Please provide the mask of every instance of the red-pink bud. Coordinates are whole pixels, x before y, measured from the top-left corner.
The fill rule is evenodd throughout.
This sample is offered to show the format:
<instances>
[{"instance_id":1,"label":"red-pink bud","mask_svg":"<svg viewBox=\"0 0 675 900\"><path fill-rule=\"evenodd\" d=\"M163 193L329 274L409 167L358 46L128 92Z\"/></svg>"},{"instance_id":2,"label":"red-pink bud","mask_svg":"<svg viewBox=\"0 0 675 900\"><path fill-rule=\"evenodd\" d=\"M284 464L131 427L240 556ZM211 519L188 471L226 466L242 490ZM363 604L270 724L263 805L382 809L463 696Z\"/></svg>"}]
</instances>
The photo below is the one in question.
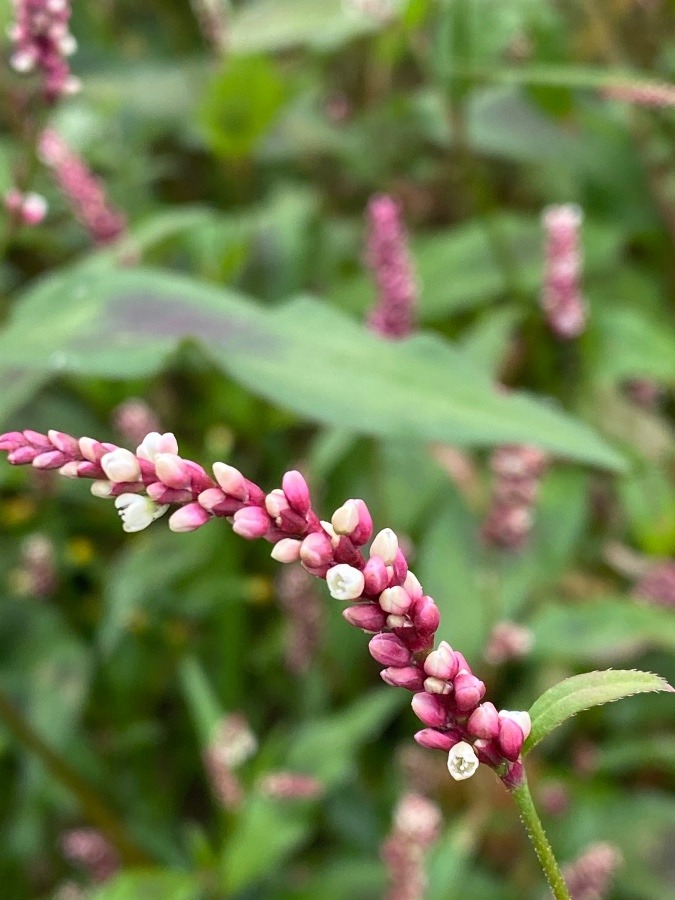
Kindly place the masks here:
<instances>
[{"instance_id":1,"label":"red-pink bud","mask_svg":"<svg viewBox=\"0 0 675 900\"><path fill-rule=\"evenodd\" d=\"M499 726L498 743L503 756L510 761L514 761L518 759L524 742L524 737L523 732L519 725L512 719L503 716L499 721Z\"/></svg>"},{"instance_id":2,"label":"red-pink bud","mask_svg":"<svg viewBox=\"0 0 675 900\"><path fill-rule=\"evenodd\" d=\"M58 450L53 450L41 453L32 460L32 466L38 469L45 470L59 468L68 461L67 455Z\"/></svg>"},{"instance_id":3,"label":"red-pink bud","mask_svg":"<svg viewBox=\"0 0 675 900\"><path fill-rule=\"evenodd\" d=\"M20 447L25 445L26 442L23 433L14 431L16 432L8 432L0 435L0 450L10 452Z\"/></svg>"},{"instance_id":4,"label":"red-pink bud","mask_svg":"<svg viewBox=\"0 0 675 900\"><path fill-rule=\"evenodd\" d=\"M323 566L332 564L333 560L333 549L331 541L327 534L321 531L311 533L305 537L302 543L300 551L300 557L303 563L309 568L318 568Z\"/></svg>"},{"instance_id":5,"label":"red-pink bud","mask_svg":"<svg viewBox=\"0 0 675 900\"><path fill-rule=\"evenodd\" d=\"M460 671L454 680L454 692L456 707L462 712L468 712L476 707L481 700L485 693L485 684L475 676L466 671Z\"/></svg>"},{"instance_id":6,"label":"red-pink bud","mask_svg":"<svg viewBox=\"0 0 675 900\"><path fill-rule=\"evenodd\" d=\"M378 595L388 586L389 580L389 575L383 560L377 556L373 556L367 562L363 570L365 582L365 593L372 595Z\"/></svg>"},{"instance_id":7,"label":"red-pink bud","mask_svg":"<svg viewBox=\"0 0 675 900\"><path fill-rule=\"evenodd\" d=\"M427 675L444 680L451 681L457 673L457 664L451 647L443 640L439 645L437 649L432 651L426 658L424 662L424 670Z\"/></svg>"},{"instance_id":8,"label":"red-pink bud","mask_svg":"<svg viewBox=\"0 0 675 900\"><path fill-rule=\"evenodd\" d=\"M256 506L242 508L234 513L233 522L233 531L243 538L251 540L263 537L267 532L270 526L270 522L269 517L264 510Z\"/></svg>"},{"instance_id":9,"label":"red-pink bud","mask_svg":"<svg viewBox=\"0 0 675 900\"><path fill-rule=\"evenodd\" d=\"M472 671L470 666L463 654L459 651L455 650L454 655L457 662L458 671L464 670L467 672L471 673Z\"/></svg>"},{"instance_id":10,"label":"red-pink bud","mask_svg":"<svg viewBox=\"0 0 675 900\"><path fill-rule=\"evenodd\" d=\"M423 596L415 605L412 617L413 623L418 630L426 634L434 634L438 629L440 622L440 613L435 603L431 597L427 596Z\"/></svg>"},{"instance_id":11,"label":"red-pink bud","mask_svg":"<svg viewBox=\"0 0 675 900\"><path fill-rule=\"evenodd\" d=\"M304 478L300 472L292 470L284 474L282 481L282 488L291 507L302 516L306 515L311 506L311 500L308 486Z\"/></svg>"},{"instance_id":12,"label":"red-pink bud","mask_svg":"<svg viewBox=\"0 0 675 900\"><path fill-rule=\"evenodd\" d=\"M426 728L417 732L414 737L418 744L427 748L448 751L454 746L462 740L461 736L451 732L442 732L432 728Z\"/></svg>"},{"instance_id":13,"label":"red-pink bud","mask_svg":"<svg viewBox=\"0 0 675 900\"><path fill-rule=\"evenodd\" d=\"M189 469L181 458L174 454L168 453L158 453L155 458L155 467L157 478L168 487L173 489L180 490L188 488L191 483L191 474Z\"/></svg>"},{"instance_id":14,"label":"red-pink bud","mask_svg":"<svg viewBox=\"0 0 675 900\"><path fill-rule=\"evenodd\" d=\"M8 462L13 465L23 465L32 462L35 458L41 454L41 449L30 446L21 446L9 453L7 457Z\"/></svg>"},{"instance_id":15,"label":"red-pink bud","mask_svg":"<svg viewBox=\"0 0 675 900\"><path fill-rule=\"evenodd\" d=\"M402 551L399 549L396 554L393 565L395 583L403 585L407 576L408 570L408 566L407 561Z\"/></svg>"},{"instance_id":16,"label":"red-pink bud","mask_svg":"<svg viewBox=\"0 0 675 900\"><path fill-rule=\"evenodd\" d=\"M384 682L392 686L399 687L415 692L421 691L423 687L424 677L423 672L418 667L412 666L407 666L403 667L390 667L379 672Z\"/></svg>"},{"instance_id":17,"label":"red-pink bud","mask_svg":"<svg viewBox=\"0 0 675 900\"><path fill-rule=\"evenodd\" d=\"M444 727L447 723L448 713L445 705L439 695L422 692L415 695L412 700L412 706L413 710L419 719L425 724L433 728Z\"/></svg>"},{"instance_id":18,"label":"red-pink bud","mask_svg":"<svg viewBox=\"0 0 675 900\"><path fill-rule=\"evenodd\" d=\"M246 480L240 471L234 467L221 462L215 462L212 468L216 479L221 488L230 496L242 501L247 501L249 498L249 492L247 487Z\"/></svg>"},{"instance_id":19,"label":"red-pink bud","mask_svg":"<svg viewBox=\"0 0 675 900\"><path fill-rule=\"evenodd\" d=\"M343 610L342 614L348 623L366 632L373 633L378 633L383 629L386 623L386 615L379 606L379 604L369 603L365 603L349 607Z\"/></svg>"},{"instance_id":20,"label":"red-pink bud","mask_svg":"<svg viewBox=\"0 0 675 900\"><path fill-rule=\"evenodd\" d=\"M355 499L354 502L357 507L359 515L359 520L357 525L350 535L352 542L357 546L361 546L368 542L372 536L373 526L372 518L366 505L362 499Z\"/></svg>"},{"instance_id":21,"label":"red-pink bud","mask_svg":"<svg viewBox=\"0 0 675 900\"><path fill-rule=\"evenodd\" d=\"M208 522L211 517L197 502L193 502L186 505L175 511L170 518L168 524L171 531L179 533L194 531Z\"/></svg>"},{"instance_id":22,"label":"red-pink bud","mask_svg":"<svg viewBox=\"0 0 675 900\"><path fill-rule=\"evenodd\" d=\"M501 754L495 740L484 739L480 738L473 742L474 750L481 763L494 767L498 765L502 762Z\"/></svg>"},{"instance_id":23,"label":"red-pink bud","mask_svg":"<svg viewBox=\"0 0 675 900\"><path fill-rule=\"evenodd\" d=\"M500 729L500 723L498 713L494 705L488 701L478 706L471 715L466 726L467 730L472 736L488 740L497 737Z\"/></svg>"},{"instance_id":24,"label":"red-pink bud","mask_svg":"<svg viewBox=\"0 0 675 900\"><path fill-rule=\"evenodd\" d=\"M34 446L46 450L52 449L51 443L48 437L41 433L26 428L23 433L26 439Z\"/></svg>"},{"instance_id":25,"label":"red-pink bud","mask_svg":"<svg viewBox=\"0 0 675 900\"><path fill-rule=\"evenodd\" d=\"M201 492L198 497L198 501L202 507L208 511L212 512L216 506L226 500L227 496L224 491L219 488L210 488Z\"/></svg>"},{"instance_id":26,"label":"red-pink bud","mask_svg":"<svg viewBox=\"0 0 675 900\"><path fill-rule=\"evenodd\" d=\"M49 430L48 436L53 446L57 449L71 457L80 455L79 445L77 440L68 434L54 430Z\"/></svg>"},{"instance_id":27,"label":"red-pink bud","mask_svg":"<svg viewBox=\"0 0 675 900\"><path fill-rule=\"evenodd\" d=\"M393 634L378 634L369 641L369 652L374 659L385 666L404 667L410 663L411 656L410 652L403 642Z\"/></svg>"},{"instance_id":28,"label":"red-pink bud","mask_svg":"<svg viewBox=\"0 0 675 900\"><path fill-rule=\"evenodd\" d=\"M388 613L399 616L407 613L412 604L412 600L405 590L405 589L399 586L387 588L381 593L379 600L380 606Z\"/></svg>"}]
</instances>

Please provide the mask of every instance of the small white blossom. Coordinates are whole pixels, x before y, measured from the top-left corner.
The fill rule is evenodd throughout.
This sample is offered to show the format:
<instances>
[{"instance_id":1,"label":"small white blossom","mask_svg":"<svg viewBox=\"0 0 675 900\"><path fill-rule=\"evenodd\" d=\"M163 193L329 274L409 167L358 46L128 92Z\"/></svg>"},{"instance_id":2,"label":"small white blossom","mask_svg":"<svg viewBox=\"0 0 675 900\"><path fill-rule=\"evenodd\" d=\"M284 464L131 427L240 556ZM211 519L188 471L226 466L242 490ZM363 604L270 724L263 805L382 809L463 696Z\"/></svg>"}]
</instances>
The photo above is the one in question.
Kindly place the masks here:
<instances>
[{"instance_id":1,"label":"small white blossom","mask_svg":"<svg viewBox=\"0 0 675 900\"><path fill-rule=\"evenodd\" d=\"M124 532L132 533L137 532L146 528L155 520L164 514L169 508L168 504L160 506L148 497L140 494L124 493L116 498L115 505L122 520Z\"/></svg>"},{"instance_id":2,"label":"small white blossom","mask_svg":"<svg viewBox=\"0 0 675 900\"><path fill-rule=\"evenodd\" d=\"M348 535L352 533L359 523L359 513L358 508L353 500L349 500L336 510L333 515L331 521L334 532L341 535Z\"/></svg>"},{"instance_id":3,"label":"small white blossom","mask_svg":"<svg viewBox=\"0 0 675 900\"><path fill-rule=\"evenodd\" d=\"M336 599L345 601L354 600L361 596L365 585L363 573L357 569L347 564L339 564L329 569L326 575L326 579L331 596Z\"/></svg>"},{"instance_id":4,"label":"small white blossom","mask_svg":"<svg viewBox=\"0 0 675 900\"><path fill-rule=\"evenodd\" d=\"M137 480L141 473L140 466L136 457L131 451L123 448L116 448L115 450L105 454L101 459L100 464L105 474L109 480L116 483L133 482Z\"/></svg>"},{"instance_id":5,"label":"small white blossom","mask_svg":"<svg viewBox=\"0 0 675 900\"><path fill-rule=\"evenodd\" d=\"M157 455L161 453L174 454L178 454L178 447L176 439L173 433L160 434L157 432L149 432L145 437L137 449L136 454L138 457L154 464Z\"/></svg>"},{"instance_id":6,"label":"small white blossom","mask_svg":"<svg viewBox=\"0 0 675 900\"><path fill-rule=\"evenodd\" d=\"M90 489L93 496L104 499L110 498L112 493L112 486L111 482L102 480L92 482Z\"/></svg>"},{"instance_id":7,"label":"small white blossom","mask_svg":"<svg viewBox=\"0 0 675 900\"><path fill-rule=\"evenodd\" d=\"M447 767L453 779L459 781L468 779L475 773L479 765L479 761L473 748L468 742L462 741L454 746L449 752Z\"/></svg>"},{"instance_id":8,"label":"small white blossom","mask_svg":"<svg viewBox=\"0 0 675 900\"><path fill-rule=\"evenodd\" d=\"M373 540L370 550L370 556L378 556L382 558L386 565L393 565L399 548L398 539L394 531L389 528L385 528L378 533Z\"/></svg>"}]
</instances>

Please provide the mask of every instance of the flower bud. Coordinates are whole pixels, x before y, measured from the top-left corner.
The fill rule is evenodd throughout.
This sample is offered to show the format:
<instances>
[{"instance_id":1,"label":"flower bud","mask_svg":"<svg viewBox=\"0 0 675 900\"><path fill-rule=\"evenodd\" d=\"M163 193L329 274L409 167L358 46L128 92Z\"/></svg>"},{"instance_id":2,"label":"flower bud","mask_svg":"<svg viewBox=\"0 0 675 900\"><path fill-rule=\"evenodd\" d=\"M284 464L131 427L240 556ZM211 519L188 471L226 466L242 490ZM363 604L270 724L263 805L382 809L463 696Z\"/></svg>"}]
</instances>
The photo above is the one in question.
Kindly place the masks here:
<instances>
[{"instance_id":1,"label":"flower bud","mask_svg":"<svg viewBox=\"0 0 675 900\"><path fill-rule=\"evenodd\" d=\"M155 458L155 470L158 479L167 486L173 489L179 490L188 488L191 483L191 475L190 470L179 456L173 454L163 453L158 453Z\"/></svg>"},{"instance_id":2,"label":"flower bud","mask_svg":"<svg viewBox=\"0 0 675 900\"><path fill-rule=\"evenodd\" d=\"M499 724L498 744L502 753L505 758L511 761L517 760L519 756L525 739L521 727L512 719L508 717L500 717Z\"/></svg>"},{"instance_id":3,"label":"flower bud","mask_svg":"<svg viewBox=\"0 0 675 900\"><path fill-rule=\"evenodd\" d=\"M383 629L386 623L386 614L380 609L379 604L369 603L365 603L349 607L343 610L342 614L348 623L369 633L378 633Z\"/></svg>"},{"instance_id":4,"label":"flower bud","mask_svg":"<svg viewBox=\"0 0 675 900\"><path fill-rule=\"evenodd\" d=\"M113 482L133 482L139 479L141 472L139 463L135 455L130 451L123 448L118 448L103 455L100 460L100 465L108 479Z\"/></svg>"},{"instance_id":5,"label":"flower bud","mask_svg":"<svg viewBox=\"0 0 675 900\"><path fill-rule=\"evenodd\" d=\"M91 494L97 498L106 499L112 496L112 490L113 486L109 481L97 480L92 483L90 487Z\"/></svg>"},{"instance_id":6,"label":"flower bud","mask_svg":"<svg viewBox=\"0 0 675 900\"><path fill-rule=\"evenodd\" d=\"M210 488L201 492L198 496L198 501L203 508L210 512L211 512L220 504L226 501L227 497L224 491L219 488Z\"/></svg>"},{"instance_id":7,"label":"flower bud","mask_svg":"<svg viewBox=\"0 0 675 900\"><path fill-rule=\"evenodd\" d=\"M106 452L101 443L91 438L85 437L81 437L78 442L80 452L85 459L93 463L98 463Z\"/></svg>"},{"instance_id":8,"label":"flower bud","mask_svg":"<svg viewBox=\"0 0 675 900\"><path fill-rule=\"evenodd\" d=\"M436 632L440 623L440 613L433 599L428 596L423 596L415 605L412 618L415 626L421 633L432 635Z\"/></svg>"},{"instance_id":9,"label":"flower bud","mask_svg":"<svg viewBox=\"0 0 675 900\"><path fill-rule=\"evenodd\" d=\"M400 639L392 634L378 634L369 641L369 651L372 657L378 662L386 666L402 667L406 666L410 663L411 657L410 651Z\"/></svg>"},{"instance_id":10,"label":"flower bud","mask_svg":"<svg viewBox=\"0 0 675 900\"><path fill-rule=\"evenodd\" d=\"M413 600L418 601L423 597L423 590L419 581L412 571L408 570L406 577L403 583L403 586L413 599Z\"/></svg>"},{"instance_id":11,"label":"flower bud","mask_svg":"<svg viewBox=\"0 0 675 900\"><path fill-rule=\"evenodd\" d=\"M441 641L437 649L432 651L426 658L424 662L424 667L425 673L429 676L449 681L453 679L457 673L457 666L452 649L446 641Z\"/></svg>"},{"instance_id":12,"label":"flower bud","mask_svg":"<svg viewBox=\"0 0 675 900\"><path fill-rule=\"evenodd\" d=\"M422 692L415 695L412 700L412 707L414 712L417 716L424 724L434 728L443 727L447 724L448 714L444 703L438 695Z\"/></svg>"},{"instance_id":13,"label":"flower bud","mask_svg":"<svg viewBox=\"0 0 675 900\"><path fill-rule=\"evenodd\" d=\"M426 748L443 750L447 752L454 746L460 742L460 738L451 732L442 732L432 728L426 728L417 732L414 737L418 744Z\"/></svg>"},{"instance_id":14,"label":"flower bud","mask_svg":"<svg viewBox=\"0 0 675 900\"><path fill-rule=\"evenodd\" d=\"M363 546L372 536L373 525L371 516L367 507L363 500L359 499L353 501L356 506L358 513L358 523L350 535L352 542L357 546Z\"/></svg>"},{"instance_id":15,"label":"flower bud","mask_svg":"<svg viewBox=\"0 0 675 900\"><path fill-rule=\"evenodd\" d=\"M486 689L484 683L475 676L464 670L460 670L454 680L455 700L458 709L462 712L468 712L476 707L484 695Z\"/></svg>"},{"instance_id":16,"label":"flower bud","mask_svg":"<svg viewBox=\"0 0 675 900\"><path fill-rule=\"evenodd\" d=\"M249 493L246 484L246 480L240 471L234 467L221 462L215 462L212 467L215 479L226 494L239 500L247 502Z\"/></svg>"},{"instance_id":17,"label":"flower bud","mask_svg":"<svg viewBox=\"0 0 675 900\"><path fill-rule=\"evenodd\" d=\"M311 500L308 486L303 476L298 471L292 470L285 473L282 480L282 488L290 506L299 514L305 516L310 509L311 505Z\"/></svg>"},{"instance_id":18,"label":"flower bud","mask_svg":"<svg viewBox=\"0 0 675 900\"><path fill-rule=\"evenodd\" d=\"M496 709L491 702L486 702L478 706L471 715L466 726L468 733L475 737L488 740L497 737L499 730L499 717Z\"/></svg>"},{"instance_id":19,"label":"flower bud","mask_svg":"<svg viewBox=\"0 0 675 900\"><path fill-rule=\"evenodd\" d=\"M69 478L74 479L79 477L79 463L75 461L70 461L72 462L68 462L59 469L59 474L65 477Z\"/></svg>"},{"instance_id":20,"label":"flower bud","mask_svg":"<svg viewBox=\"0 0 675 900\"><path fill-rule=\"evenodd\" d=\"M130 533L138 532L146 528L156 519L167 511L168 505L160 506L149 498L139 494L125 493L116 498L115 505L122 520L124 531Z\"/></svg>"},{"instance_id":21,"label":"flower bud","mask_svg":"<svg viewBox=\"0 0 675 900\"><path fill-rule=\"evenodd\" d=\"M405 581L408 571L408 566L407 561L402 551L399 549L396 554L393 565L394 571L394 576L396 583L402 585Z\"/></svg>"},{"instance_id":22,"label":"flower bud","mask_svg":"<svg viewBox=\"0 0 675 900\"><path fill-rule=\"evenodd\" d=\"M29 446L22 446L10 452L7 457L8 462L13 465L23 465L31 462L41 453L40 449Z\"/></svg>"},{"instance_id":23,"label":"flower bud","mask_svg":"<svg viewBox=\"0 0 675 900\"><path fill-rule=\"evenodd\" d=\"M40 194L34 192L30 192L24 197L21 211L23 220L25 224L32 226L39 224L43 221L46 216L48 209L48 205L46 199Z\"/></svg>"},{"instance_id":24,"label":"flower bud","mask_svg":"<svg viewBox=\"0 0 675 900\"><path fill-rule=\"evenodd\" d=\"M42 470L47 470L59 468L67 462L67 456L59 450L53 450L41 453L33 459L32 464L34 468Z\"/></svg>"},{"instance_id":25,"label":"flower bud","mask_svg":"<svg viewBox=\"0 0 675 900\"><path fill-rule=\"evenodd\" d=\"M211 517L207 511L196 502L192 502L175 511L169 519L168 525L171 531L178 533L184 533L196 530L208 522Z\"/></svg>"},{"instance_id":26,"label":"flower bud","mask_svg":"<svg viewBox=\"0 0 675 900\"><path fill-rule=\"evenodd\" d=\"M380 556L387 565L393 565L399 548L397 535L389 528L385 528L378 533L371 544L370 552L370 556Z\"/></svg>"},{"instance_id":27,"label":"flower bud","mask_svg":"<svg viewBox=\"0 0 675 900\"><path fill-rule=\"evenodd\" d=\"M293 563L300 559L300 555L301 541L289 538L284 538L276 543L271 552L272 558L281 563Z\"/></svg>"},{"instance_id":28,"label":"flower bud","mask_svg":"<svg viewBox=\"0 0 675 900\"><path fill-rule=\"evenodd\" d=\"M473 748L468 742L461 741L450 749L448 759L448 769L453 779L459 781L469 779L479 767L479 761Z\"/></svg>"},{"instance_id":29,"label":"flower bud","mask_svg":"<svg viewBox=\"0 0 675 900\"><path fill-rule=\"evenodd\" d=\"M332 527L336 534L343 535L350 535L357 526L359 521L359 515L357 506L353 500L349 500L336 510L331 519Z\"/></svg>"},{"instance_id":30,"label":"flower bud","mask_svg":"<svg viewBox=\"0 0 675 900\"><path fill-rule=\"evenodd\" d=\"M76 439L65 433L54 430L48 430L48 436L53 446L62 452L72 456L80 455L79 445Z\"/></svg>"},{"instance_id":31,"label":"flower bud","mask_svg":"<svg viewBox=\"0 0 675 900\"><path fill-rule=\"evenodd\" d=\"M235 512L233 518L233 531L243 538L251 540L263 537L270 528L270 521L268 516L264 510L256 506L245 507Z\"/></svg>"},{"instance_id":32,"label":"flower bud","mask_svg":"<svg viewBox=\"0 0 675 900\"><path fill-rule=\"evenodd\" d=\"M412 666L404 667L390 667L382 670L380 674L382 679L388 684L392 686L399 687L415 692L421 691L423 686L423 673L418 667Z\"/></svg>"},{"instance_id":33,"label":"flower bud","mask_svg":"<svg viewBox=\"0 0 675 900\"><path fill-rule=\"evenodd\" d=\"M510 718L518 724L522 731L525 739L529 736L531 729L531 721L530 714L526 711L517 711L501 710L499 713L500 720L504 718Z\"/></svg>"},{"instance_id":34,"label":"flower bud","mask_svg":"<svg viewBox=\"0 0 675 900\"><path fill-rule=\"evenodd\" d=\"M265 507L270 516L276 520L278 520L281 513L291 508L290 507L288 500L283 490L279 489L275 489L265 496Z\"/></svg>"},{"instance_id":35,"label":"flower bud","mask_svg":"<svg viewBox=\"0 0 675 900\"><path fill-rule=\"evenodd\" d=\"M145 460L154 464L157 454L164 453L178 455L178 447L176 439L173 433L169 433L161 434L157 432L150 432L145 437L139 446L137 447L136 454L139 458Z\"/></svg>"},{"instance_id":36,"label":"flower bud","mask_svg":"<svg viewBox=\"0 0 675 900\"><path fill-rule=\"evenodd\" d=\"M333 561L333 547L329 536L323 531L312 532L303 539L300 551L300 558L307 567L316 568L329 564Z\"/></svg>"},{"instance_id":37,"label":"flower bud","mask_svg":"<svg viewBox=\"0 0 675 900\"><path fill-rule=\"evenodd\" d=\"M389 576L384 562L380 557L372 556L367 562L363 570L365 582L365 593L372 595L378 595L387 587L389 580Z\"/></svg>"},{"instance_id":38,"label":"flower bud","mask_svg":"<svg viewBox=\"0 0 675 900\"><path fill-rule=\"evenodd\" d=\"M329 569L326 575L326 579L331 596L336 599L341 600L354 600L361 596L364 588L364 577L361 571L353 567L346 564L339 564Z\"/></svg>"},{"instance_id":39,"label":"flower bud","mask_svg":"<svg viewBox=\"0 0 675 900\"><path fill-rule=\"evenodd\" d=\"M396 615L404 615L410 608L412 604L412 600L403 587L397 586L396 587L388 588L383 591L380 596L379 601L381 608L387 612Z\"/></svg>"}]
</instances>

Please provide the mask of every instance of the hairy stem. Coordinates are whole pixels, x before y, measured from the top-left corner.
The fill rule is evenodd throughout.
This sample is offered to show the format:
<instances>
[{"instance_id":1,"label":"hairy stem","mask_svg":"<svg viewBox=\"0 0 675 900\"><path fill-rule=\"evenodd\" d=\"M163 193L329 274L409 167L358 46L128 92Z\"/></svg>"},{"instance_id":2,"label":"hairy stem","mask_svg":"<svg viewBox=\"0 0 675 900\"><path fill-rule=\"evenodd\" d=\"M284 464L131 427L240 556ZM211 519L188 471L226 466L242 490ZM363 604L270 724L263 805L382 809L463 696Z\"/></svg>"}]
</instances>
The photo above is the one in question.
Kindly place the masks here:
<instances>
[{"instance_id":1,"label":"hairy stem","mask_svg":"<svg viewBox=\"0 0 675 900\"><path fill-rule=\"evenodd\" d=\"M565 882L532 800L524 770L517 786L509 788L517 806L528 835L533 845L554 897L558 900L572 900Z\"/></svg>"},{"instance_id":2,"label":"hairy stem","mask_svg":"<svg viewBox=\"0 0 675 900\"><path fill-rule=\"evenodd\" d=\"M51 775L76 797L84 813L91 823L100 829L115 847L124 863L131 865L151 865L152 860L145 851L138 847L128 835L124 825L90 784L57 753L47 745L33 729L1 688L0 690L0 719L22 744L39 758Z\"/></svg>"}]
</instances>

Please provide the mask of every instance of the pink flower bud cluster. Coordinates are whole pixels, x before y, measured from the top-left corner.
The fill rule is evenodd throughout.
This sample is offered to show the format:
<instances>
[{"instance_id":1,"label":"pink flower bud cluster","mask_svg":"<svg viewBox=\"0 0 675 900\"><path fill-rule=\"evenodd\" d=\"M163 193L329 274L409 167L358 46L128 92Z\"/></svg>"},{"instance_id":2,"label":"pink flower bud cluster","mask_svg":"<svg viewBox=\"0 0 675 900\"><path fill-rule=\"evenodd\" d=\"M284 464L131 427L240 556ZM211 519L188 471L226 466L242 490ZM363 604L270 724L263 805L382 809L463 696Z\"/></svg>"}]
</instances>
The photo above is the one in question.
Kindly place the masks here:
<instances>
[{"instance_id":1,"label":"pink flower bud cluster","mask_svg":"<svg viewBox=\"0 0 675 900\"><path fill-rule=\"evenodd\" d=\"M321 797L325 789L323 782L311 775L287 771L278 771L266 774L259 783L259 790L261 794L271 799L286 801L301 800L311 800Z\"/></svg>"},{"instance_id":2,"label":"pink flower bud cluster","mask_svg":"<svg viewBox=\"0 0 675 900\"><path fill-rule=\"evenodd\" d=\"M482 528L483 539L489 545L509 551L520 551L527 543L533 524L533 510L539 495L540 480L548 461L547 454L535 447L524 445L508 445L499 448L492 454L491 467L494 477L490 507Z\"/></svg>"},{"instance_id":3,"label":"pink flower bud cluster","mask_svg":"<svg viewBox=\"0 0 675 900\"><path fill-rule=\"evenodd\" d=\"M342 614L348 623L373 635L369 645L370 655L382 666L381 677L388 684L414 692L412 707L425 726L415 737L422 746L449 751L448 769L457 781L472 776L480 761L495 768L503 778L517 779L520 751L529 731L529 716L522 712L497 711L491 703L482 703L486 687L472 672L464 656L443 641L433 650L440 617L438 608L411 571L395 533L387 527L373 537L373 524L367 505L360 499L349 500L336 510L329 521L320 521L313 509L306 479L297 471L285 472L281 487L266 493L231 465L215 462L212 479L200 465L180 457L174 435L150 433L134 452L89 438L74 438L62 432L49 431L47 435L28 430L0 435L0 446L12 464L30 464L39 469L58 469L66 477L95 479L91 490L96 496L114 498L126 531L140 531L165 512L170 504L179 505L168 521L174 532L194 531L215 517L228 518L236 534L248 540L263 538L273 545L271 556L282 564L299 561L308 573L325 580L332 598L348 603Z\"/></svg>"},{"instance_id":4,"label":"pink flower bud cluster","mask_svg":"<svg viewBox=\"0 0 675 900\"><path fill-rule=\"evenodd\" d=\"M113 877L120 867L120 862L115 850L103 835L97 830L90 828L82 828L66 831L61 840L62 851L67 859L83 868L93 882L102 883Z\"/></svg>"},{"instance_id":5,"label":"pink flower bud cluster","mask_svg":"<svg viewBox=\"0 0 675 900\"><path fill-rule=\"evenodd\" d=\"M442 822L440 809L434 802L419 794L411 792L403 796L397 806L394 815L394 824L390 834L382 845L381 856L387 868L389 887L384 900L423 900L427 891L427 877L425 863L425 858L429 850L438 839Z\"/></svg>"},{"instance_id":6,"label":"pink flower bud cluster","mask_svg":"<svg viewBox=\"0 0 675 900\"><path fill-rule=\"evenodd\" d=\"M53 593L57 584L57 574L54 544L51 539L41 534L31 534L23 542L21 550L22 564L18 574L19 587L25 595L36 597L47 597Z\"/></svg>"},{"instance_id":7,"label":"pink flower bud cluster","mask_svg":"<svg viewBox=\"0 0 675 900\"><path fill-rule=\"evenodd\" d=\"M47 200L42 195L33 192L23 193L15 187L5 194L4 201L5 207L16 222L29 226L39 225L44 219L48 210Z\"/></svg>"},{"instance_id":8,"label":"pink flower bud cluster","mask_svg":"<svg viewBox=\"0 0 675 900\"><path fill-rule=\"evenodd\" d=\"M67 60L76 50L76 42L69 30L71 11L70 0L13 0L15 21L10 28L9 35L14 45L11 64L15 71L22 73L37 71L42 75L44 96L47 103L55 103L61 96L76 93L80 85L79 80L72 75Z\"/></svg>"},{"instance_id":9,"label":"pink flower bud cluster","mask_svg":"<svg viewBox=\"0 0 675 900\"><path fill-rule=\"evenodd\" d=\"M59 188L70 204L77 218L89 234L93 242L98 245L104 245L115 240L126 231L126 220L124 215L109 204L103 184L88 168L80 157L72 152L60 135L53 129L44 129L40 137L38 151L43 162L51 170Z\"/></svg>"},{"instance_id":10,"label":"pink flower bud cluster","mask_svg":"<svg viewBox=\"0 0 675 900\"><path fill-rule=\"evenodd\" d=\"M563 874L572 900L603 900L607 897L613 875L622 864L622 856L619 850L613 845L604 841L590 845L577 860L563 868Z\"/></svg>"},{"instance_id":11,"label":"pink flower bud cluster","mask_svg":"<svg viewBox=\"0 0 675 900\"><path fill-rule=\"evenodd\" d=\"M218 802L226 809L237 809L245 798L243 788L235 770L257 751L257 741L244 717L238 714L229 714L219 721L211 739L203 755L204 766L212 793Z\"/></svg>"},{"instance_id":12,"label":"pink flower bud cluster","mask_svg":"<svg viewBox=\"0 0 675 900\"><path fill-rule=\"evenodd\" d=\"M601 95L605 98L643 106L663 108L675 106L675 85L662 82L656 82L644 84L625 82L627 83L608 85L600 89Z\"/></svg>"},{"instance_id":13,"label":"pink flower bud cluster","mask_svg":"<svg viewBox=\"0 0 675 900\"><path fill-rule=\"evenodd\" d=\"M388 195L374 196L369 202L367 212L369 229L366 253L366 261L376 281L378 296L377 304L369 314L368 322L372 330L389 339L400 339L410 335L414 328L418 292L398 204Z\"/></svg>"},{"instance_id":14,"label":"pink flower bud cluster","mask_svg":"<svg viewBox=\"0 0 675 900\"><path fill-rule=\"evenodd\" d=\"M675 560L666 560L650 568L636 584L632 593L634 598L657 605L669 607L675 607Z\"/></svg>"},{"instance_id":15,"label":"pink flower bud cluster","mask_svg":"<svg viewBox=\"0 0 675 900\"><path fill-rule=\"evenodd\" d=\"M521 659L527 655L533 647L534 637L532 631L528 628L509 621L496 623L489 638L484 654L486 661L492 665L499 665L507 661Z\"/></svg>"},{"instance_id":16,"label":"pink flower bud cluster","mask_svg":"<svg viewBox=\"0 0 675 900\"><path fill-rule=\"evenodd\" d=\"M130 443L137 445L141 443L146 435L152 432L159 432L161 428L158 416L150 406L143 399L131 398L121 403L113 410L112 421L115 428L124 439Z\"/></svg>"},{"instance_id":17,"label":"pink flower bud cluster","mask_svg":"<svg viewBox=\"0 0 675 900\"><path fill-rule=\"evenodd\" d=\"M546 235L546 264L541 302L551 330L559 339L566 340L576 338L584 331L586 324L586 305L580 290L580 278L582 259L579 243L579 232L583 217L581 209L573 204L565 204L545 208L542 219Z\"/></svg>"}]
</instances>

